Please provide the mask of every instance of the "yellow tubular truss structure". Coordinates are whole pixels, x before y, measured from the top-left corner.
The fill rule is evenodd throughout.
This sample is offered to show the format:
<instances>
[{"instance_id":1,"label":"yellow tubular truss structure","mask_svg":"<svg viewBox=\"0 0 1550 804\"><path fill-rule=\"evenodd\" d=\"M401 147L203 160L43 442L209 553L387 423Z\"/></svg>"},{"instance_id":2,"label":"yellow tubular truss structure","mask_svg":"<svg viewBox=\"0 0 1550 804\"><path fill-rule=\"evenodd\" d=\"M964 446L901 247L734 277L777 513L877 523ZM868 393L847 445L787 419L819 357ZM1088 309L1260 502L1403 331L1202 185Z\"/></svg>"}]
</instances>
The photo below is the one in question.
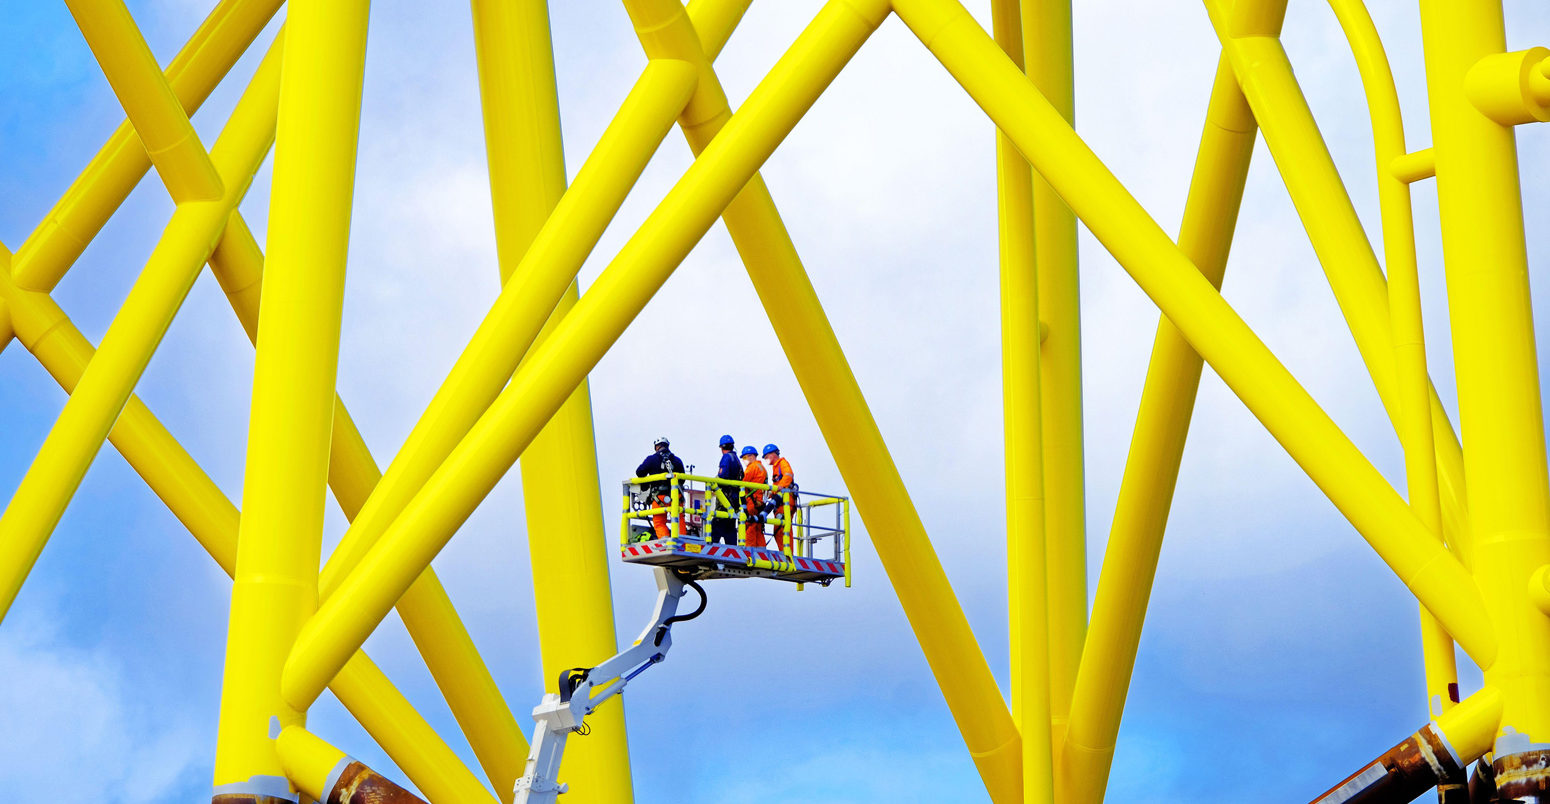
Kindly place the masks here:
<instances>
[{"instance_id":1,"label":"yellow tubular truss structure","mask_svg":"<svg viewBox=\"0 0 1550 804\"><path fill-rule=\"evenodd\" d=\"M1502 801L1550 790L1550 495L1515 127L1550 120L1550 48L1507 52L1501 0L1419 0L1433 145L1409 150L1392 70L1363 0L1327 0L1355 57L1371 120L1381 228L1381 264L1280 42L1287 0L1205 0L1221 50L1177 240L1171 239L1076 133L1071 0L991 0L991 36L957 0L829 0L736 111L714 68L753 0L619 0L645 55L645 67L572 181L567 183L549 6L544 0L470 0L501 291L384 472L335 388L367 38L368 0L221 0L164 70L121 0L65 0L126 117L15 252L0 244L0 351L14 338L69 395L0 517L0 617L3 621L103 444L110 442L233 581L213 781L216 804L385 801L495 804L522 795L526 706L510 706L430 563L503 476L520 460L544 690L556 693L562 670L600 662L617 651L608 552L633 550L643 520L756 522L738 492L775 487L680 473L632 479L634 486L668 480L663 503L624 496L617 541L605 533L588 375L719 217L725 224L749 277L991 801L1097 804L1104 799L1202 372L1208 363L1419 601L1428 724L1453 763L1431 780L1451 802L1473 761L1489 755ZM759 169L879 25L895 13L995 124L1010 700L1005 699ZM1256 139L1261 132L1404 453L1405 495L1394 489L1220 294ZM1076 221L1081 220L1161 311L1089 619ZM241 513L133 390L206 263L256 350ZM49 294L152 167L176 207L131 290L95 348ZM1427 364L1411 183L1436 178L1463 450ZM395 607L483 772L482 782L360 647ZM577 803L635 799L623 705L595 712L562 766ZM695 160L583 294L578 273L676 121ZM787 553L752 552L748 566L779 577L813 556L814 512L832 517L851 586L850 500L806 492L769 516L794 536ZM306 729L308 709L329 688L418 790L401 788ZM285 4L287 19L208 151L189 120ZM276 154L265 250L237 208L273 144ZM320 551L327 489L351 524L325 564ZM1484 671L1484 687L1461 696L1454 644ZM1350 797L1379 763L1336 787Z\"/></svg>"}]
</instances>

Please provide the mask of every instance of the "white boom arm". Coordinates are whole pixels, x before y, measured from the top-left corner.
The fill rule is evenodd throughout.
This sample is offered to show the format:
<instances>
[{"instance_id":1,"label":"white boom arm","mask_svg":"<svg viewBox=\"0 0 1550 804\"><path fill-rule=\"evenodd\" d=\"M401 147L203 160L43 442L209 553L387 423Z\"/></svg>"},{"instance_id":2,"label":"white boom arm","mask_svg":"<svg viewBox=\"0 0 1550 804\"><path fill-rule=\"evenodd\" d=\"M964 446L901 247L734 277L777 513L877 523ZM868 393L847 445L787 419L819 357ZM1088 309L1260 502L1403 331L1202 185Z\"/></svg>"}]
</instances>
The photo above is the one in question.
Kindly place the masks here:
<instances>
[{"instance_id":1,"label":"white boom arm","mask_svg":"<svg viewBox=\"0 0 1550 804\"><path fill-rule=\"evenodd\" d=\"M593 668L565 670L559 680L560 694L546 693L533 712L537 725L523 776L515 784L515 804L555 804L558 794L566 792L568 786L558 782L557 777L567 738L573 732L582 730L585 717L607 700L621 693L627 684L647 668L662 661L671 645L670 631L672 623L697 617L705 608L704 591L695 582L682 580L672 569L657 568L655 572L658 591L653 618L631 647ZM686 585L694 587L701 597L699 608L689 615L677 616L676 611Z\"/></svg>"}]
</instances>

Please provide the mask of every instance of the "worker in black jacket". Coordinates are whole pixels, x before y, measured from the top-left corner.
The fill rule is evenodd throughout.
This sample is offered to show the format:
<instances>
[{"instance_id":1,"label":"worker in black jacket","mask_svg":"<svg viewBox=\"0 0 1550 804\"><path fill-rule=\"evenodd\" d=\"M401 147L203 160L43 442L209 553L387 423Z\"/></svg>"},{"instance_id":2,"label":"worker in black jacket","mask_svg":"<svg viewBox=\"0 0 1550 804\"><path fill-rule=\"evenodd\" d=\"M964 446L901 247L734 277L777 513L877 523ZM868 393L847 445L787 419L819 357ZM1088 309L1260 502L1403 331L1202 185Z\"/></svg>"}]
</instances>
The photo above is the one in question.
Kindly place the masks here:
<instances>
[{"instance_id":1,"label":"worker in black jacket","mask_svg":"<svg viewBox=\"0 0 1550 804\"><path fill-rule=\"evenodd\" d=\"M636 470L635 477L644 477L666 473L682 474L685 470L681 459L671 453L669 440L665 437L659 437L653 442L654 452L645 459ZM666 508L670 503L671 484L665 479L650 484L649 488L656 508ZM657 538L667 538L669 534L668 516L665 512L652 515L653 526ZM675 517L674 530L678 536L683 534L682 517Z\"/></svg>"}]
</instances>

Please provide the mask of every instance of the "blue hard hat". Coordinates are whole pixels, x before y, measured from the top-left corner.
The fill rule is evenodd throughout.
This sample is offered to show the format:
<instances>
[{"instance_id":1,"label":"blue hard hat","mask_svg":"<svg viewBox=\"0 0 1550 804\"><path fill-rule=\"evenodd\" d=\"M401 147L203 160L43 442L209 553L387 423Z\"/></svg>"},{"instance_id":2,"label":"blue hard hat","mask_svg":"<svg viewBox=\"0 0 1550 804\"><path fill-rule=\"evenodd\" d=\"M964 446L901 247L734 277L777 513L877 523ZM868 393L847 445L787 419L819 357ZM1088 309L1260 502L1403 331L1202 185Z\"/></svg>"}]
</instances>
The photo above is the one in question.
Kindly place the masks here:
<instances>
[{"instance_id":1,"label":"blue hard hat","mask_svg":"<svg viewBox=\"0 0 1550 804\"><path fill-rule=\"evenodd\" d=\"M772 443L764 445L763 454L767 455L771 453L777 453L780 451L777 445Z\"/></svg>"},{"instance_id":2,"label":"blue hard hat","mask_svg":"<svg viewBox=\"0 0 1550 804\"><path fill-rule=\"evenodd\" d=\"M749 445L750 446L745 446L741 452L741 456L752 456L756 457L759 455L753 446Z\"/></svg>"},{"instance_id":3,"label":"blue hard hat","mask_svg":"<svg viewBox=\"0 0 1550 804\"><path fill-rule=\"evenodd\" d=\"M730 435L722 435L719 440L719 445L722 447L732 447L736 444L734 438Z\"/></svg>"}]
</instances>

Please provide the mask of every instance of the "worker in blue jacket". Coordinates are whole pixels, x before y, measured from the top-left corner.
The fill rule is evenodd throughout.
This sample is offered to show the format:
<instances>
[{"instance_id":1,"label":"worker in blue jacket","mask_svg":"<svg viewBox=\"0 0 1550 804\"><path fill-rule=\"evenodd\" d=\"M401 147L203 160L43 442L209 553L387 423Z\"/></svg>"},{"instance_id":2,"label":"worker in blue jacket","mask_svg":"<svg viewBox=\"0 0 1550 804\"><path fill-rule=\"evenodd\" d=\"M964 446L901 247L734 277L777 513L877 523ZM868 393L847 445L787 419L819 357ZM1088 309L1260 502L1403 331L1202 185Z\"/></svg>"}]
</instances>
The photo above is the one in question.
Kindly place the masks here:
<instances>
[{"instance_id":1,"label":"worker in blue jacket","mask_svg":"<svg viewBox=\"0 0 1550 804\"><path fill-rule=\"evenodd\" d=\"M716 511L732 514L734 518L714 517L710 530L712 543L722 543L733 547L737 542L737 523L735 517L738 512L739 487L725 486L719 490L731 505L729 509L721 506L717 500ZM723 480L741 481L743 477L742 467L735 453L736 446L733 437L729 435L723 435L718 442L722 452L718 469L717 478ZM714 498L714 491L710 491L707 496Z\"/></svg>"},{"instance_id":2,"label":"worker in blue jacket","mask_svg":"<svg viewBox=\"0 0 1550 804\"><path fill-rule=\"evenodd\" d=\"M654 452L645 459L636 470L635 477L644 477L666 473L684 473L684 465L680 458L671 453L669 440L665 437L659 437L653 442ZM656 508L665 508L670 504L671 483L665 479L652 482L649 487ZM657 538L667 538L669 534L666 512L652 515L653 527ZM675 535L683 535L683 522L680 516L674 523Z\"/></svg>"}]
</instances>

